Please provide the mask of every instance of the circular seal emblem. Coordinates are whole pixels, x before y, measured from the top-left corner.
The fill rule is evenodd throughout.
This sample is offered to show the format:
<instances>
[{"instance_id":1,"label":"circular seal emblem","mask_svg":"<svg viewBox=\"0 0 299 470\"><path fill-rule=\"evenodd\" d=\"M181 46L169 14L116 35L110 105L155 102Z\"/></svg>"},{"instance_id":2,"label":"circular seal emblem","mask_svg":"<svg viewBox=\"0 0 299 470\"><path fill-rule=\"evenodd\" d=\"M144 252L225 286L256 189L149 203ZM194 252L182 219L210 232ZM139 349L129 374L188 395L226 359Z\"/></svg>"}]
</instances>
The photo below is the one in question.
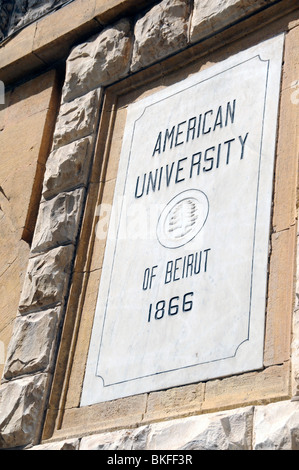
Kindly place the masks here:
<instances>
[{"instance_id":1,"label":"circular seal emblem","mask_svg":"<svg viewBox=\"0 0 299 470\"><path fill-rule=\"evenodd\" d=\"M167 248L178 248L188 243L193 240L203 227L207 219L209 210L209 202L205 193L199 190L192 189L181 192L169 201L163 210L159 218L157 226L157 238L161 245Z\"/></svg>"}]
</instances>

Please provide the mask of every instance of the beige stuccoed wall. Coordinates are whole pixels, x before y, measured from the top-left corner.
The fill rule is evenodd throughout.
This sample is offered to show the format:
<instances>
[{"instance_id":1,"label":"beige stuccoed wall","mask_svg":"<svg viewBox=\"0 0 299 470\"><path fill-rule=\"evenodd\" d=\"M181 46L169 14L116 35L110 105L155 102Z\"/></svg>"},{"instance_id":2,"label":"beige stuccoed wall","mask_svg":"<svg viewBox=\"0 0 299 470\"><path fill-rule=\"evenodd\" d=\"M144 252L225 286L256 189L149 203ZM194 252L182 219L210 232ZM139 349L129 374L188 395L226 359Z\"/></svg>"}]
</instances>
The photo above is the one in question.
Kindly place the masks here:
<instances>
[{"instance_id":1,"label":"beige stuccoed wall","mask_svg":"<svg viewBox=\"0 0 299 470\"><path fill-rule=\"evenodd\" d=\"M78 28L69 28L78 35L77 44L66 61L66 77L62 92L62 99L43 181L42 196L32 246L24 252L23 264L27 268L21 293L15 300L15 324L0 389L0 447L55 450L124 449L298 449L298 420L299 402L290 399L298 394L298 299L295 295L296 264L295 258L297 230L296 189L298 172L297 97L299 24L295 1L276 2L231 0L223 2L208 2L200 0L163 0L137 17L132 15L132 1L107 2L106 21L113 23L89 40L79 40L81 31L94 33L94 15L99 25L97 5L101 4L101 19L106 18L103 2L90 2L83 16L81 0L73 3L81 12ZM104 87L154 65L148 72L165 67L175 69L180 67L175 55L182 51L191 59L202 48L212 52L227 44L227 51L222 50L218 59L233 51L233 43L243 38L246 26L263 38L284 31L286 35L285 60L281 105L278 155L276 173L284 177L275 182L272 240L275 256L270 274L272 319L267 331L266 369L259 374L255 373L143 395L89 408L83 414L77 403L85 360L83 352L87 349L92 317L84 321L84 298L79 297L86 288L89 307L95 301L101 268L87 241L88 226L95 222L90 202L99 191L109 201L112 196L118 160L110 159L106 175L94 168L88 184L89 169L110 133L101 119L100 128L106 138L97 140L98 112ZM20 62L26 71L32 62L52 60L46 37L48 18L45 24L43 44L36 46L43 23L38 23L28 52L16 48ZM58 22L48 43L58 45L61 32ZM11 79L12 69L7 54L4 70ZM113 144L116 155L121 140L119 131ZM111 13L114 3L118 18L116 24ZM281 309L286 312L287 322L281 322ZM23 32L19 39L30 35L32 29ZM34 91L33 83L42 84L40 75L30 86ZM35 110L39 108L38 94L32 93L36 97ZM82 308L83 312L81 327L78 312ZM102 247L95 247L94 253L101 254ZM77 241L79 230L86 235ZM87 273L92 282L84 284ZM202 66L210 66L206 57Z\"/></svg>"}]
</instances>

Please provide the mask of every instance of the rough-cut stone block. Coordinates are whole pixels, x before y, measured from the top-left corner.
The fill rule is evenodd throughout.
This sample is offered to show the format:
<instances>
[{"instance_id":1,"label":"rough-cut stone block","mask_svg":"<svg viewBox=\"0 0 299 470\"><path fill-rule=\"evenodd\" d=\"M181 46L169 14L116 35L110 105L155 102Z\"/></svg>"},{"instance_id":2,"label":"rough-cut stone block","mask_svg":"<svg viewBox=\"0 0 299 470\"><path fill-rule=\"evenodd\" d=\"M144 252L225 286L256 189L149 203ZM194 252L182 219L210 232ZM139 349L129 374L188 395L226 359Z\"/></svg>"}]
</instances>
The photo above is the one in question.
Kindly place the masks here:
<instances>
[{"instance_id":1,"label":"rough-cut stone block","mask_svg":"<svg viewBox=\"0 0 299 470\"><path fill-rule=\"evenodd\" d=\"M27 450L36 451L53 451L68 450L66 451L73 450L79 450L79 439L69 439L61 441L38 445L27 449Z\"/></svg>"},{"instance_id":2,"label":"rough-cut stone block","mask_svg":"<svg viewBox=\"0 0 299 470\"><path fill-rule=\"evenodd\" d=\"M41 203L33 240L31 252L36 253L68 243L75 243L77 237L85 193L85 188L80 188L67 193L62 193L49 201L45 201Z\"/></svg>"},{"instance_id":3,"label":"rough-cut stone block","mask_svg":"<svg viewBox=\"0 0 299 470\"><path fill-rule=\"evenodd\" d=\"M54 133L52 150L72 142L75 140L88 136L94 133L96 129L98 119L97 118L99 110L99 105L101 90L97 89L90 92L85 95L78 98L69 103L62 104L58 117Z\"/></svg>"},{"instance_id":4,"label":"rough-cut stone block","mask_svg":"<svg viewBox=\"0 0 299 470\"><path fill-rule=\"evenodd\" d=\"M126 429L109 433L105 433L82 438L79 450L180 450L251 450L251 444L253 413L253 407L247 407L226 412L209 414L151 424L132 430Z\"/></svg>"},{"instance_id":5,"label":"rough-cut stone block","mask_svg":"<svg viewBox=\"0 0 299 470\"><path fill-rule=\"evenodd\" d=\"M0 448L13 448L30 444L34 444L38 436L44 410L44 403L46 395L45 391L48 385L49 378L47 374L39 374L41 375L30 376L22 378L3 384L0 388Z\"/></svg>"},{"instance_id":6,"label":"rough-cut stone block","mask_svg":"<svg viewBox=\"0 0 299 470\"><path fill-rule=\"evenodd\" d=\"M57 303L64 302L70 274L74 250L73 244L54 249L43 255L30 259L28 266L19 306L19 310L21 314L44 307L50 306Z\"/></svg>"},{"instance_id":7,"label":"rough-cut stone block","mask_svg":"<svg viewBox=\"0 0 299 470\"><path fill-rule=\"evenodd\" d=\"M8 349L6 364L4 372L4 378L8 380L14 377L25 374L31 374L48 369L51 365L52 353L55 347L61 309L59 307L44 311L17 318L15 321L13 333Z\"/></svg>"},{"instance_id":8,"label":"rough-cut stone block","mask_svg":"<svg viewBox=\"0 0 299 470\"><path fill-rule=\"evenodd\" d=\"M155 6L141 18L137 20L134 31L135 37L131 69L134 72L168 56L182 49L187 46L188 27L188 23L190 8L188 0L164 0Z\"/></svg>"},{"instance_id":9,"label":"rough-cut stone block","mask_svg":"<svg viewBox=\"0 0 299 470\"><path fill-rule=\"evenodd\" d=\"M75 47L68 58L66 76L62 97L63 102L68 102L100 86L104 86L118 80L128 74L131 55L132 42L131 26L129 20L123 19L114 25L105 29L98 35L92 38L87 42Z\"/></svg>"},{"instance_id":10,"label":"rough-cut stone block","mask_svg":"<svg viewBox=\"0 0 299 470\"><path fill-rule=\"evenodd\" d=\"M155 450L171 449L194 450L249 450L251 446L253 407L248 407L221 413L209 414L152 425L147 442L148 449Z\"/></svg>"},{"instance_id":11,"label":"rough-cut stone block","mask_svg":"<svg viewBox=\"0 0 299 470\"><path fill-rule=\"evenodd\" d=\"M194 9L192 17L190 32L190 41L193 43L202 39L228 26L272 2L267 0L194 0Z\"/></svg>"},{"instance_id":12,"label":"rough-cut stone block","mask_svg":"<svg viewBox=\"0 0 299 470\"><path fill-rule=\"evenodd\" d=\"M47 161L46 169L44 177L43 192L43 197L47 199L52 197L60 192L69 190L81 185L86 185L88 176L88 171L91 158L94 137L86 137L59 148L51 153Z\"/></svg>"},{"instance_id":13,"label":"rough-cut stone block","mask_svg":"<svg viewBox=\"0 0 299 470\"><path fill-rule=\"evenodd\" d=\"M257 407L255 411L254 426L254 444L253 446L254 450L299 450L299 402L289 402L284 402L272 403L265 406Z\"/></svg>"}]
</instances>

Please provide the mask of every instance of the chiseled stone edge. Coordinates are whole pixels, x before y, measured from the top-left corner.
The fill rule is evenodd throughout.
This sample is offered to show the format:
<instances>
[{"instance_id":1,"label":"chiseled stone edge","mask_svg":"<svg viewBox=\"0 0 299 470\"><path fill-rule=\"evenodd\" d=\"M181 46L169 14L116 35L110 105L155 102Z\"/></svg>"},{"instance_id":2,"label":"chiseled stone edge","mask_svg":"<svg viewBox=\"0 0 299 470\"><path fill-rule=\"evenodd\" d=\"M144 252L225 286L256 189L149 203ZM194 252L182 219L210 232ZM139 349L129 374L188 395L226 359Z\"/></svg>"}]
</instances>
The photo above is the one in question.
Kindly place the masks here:
<instances>
[{"instance_id":1,"label":"chiseled stone edge","mask_svg":"<svg viewBox=\"0 0 299 470\"><path fill-rule=\"evenodd\" d=\"M22 378L5 383L0 388L0 403L2 403L0 410L0 448L13 448L38 443L39 435L41 429L45 403L47 398L47 391L49 386L50 376L47 374L36 374L22 377Z\"/></svg>"},{"instance_id":2,"label":"chiseled stone edge","mask_svg":"<svg viewBox=\"0 0 299 470\"><path fill-rule=\"evenodd\" d=\"M76 98L72 101L61 105L55 128L53 139L53 144L52 151L75 141L91 135L95 133L97 124L97 118L102 89L103 88L98 88Z\"/></svg>"},{"instance_id":3,"label":"chiseled stone edge","mask_svg":"<svg viewBox=\"0 0 299 470\"><path fill-rule=\"evenodd\" d=\"M58 195L62 192L70 191L79 187L87 187L88 176L93 149L94 146L95 134L91 135L75 141L51 151L47 161L42 193L42 200L48 200Z\"/></svg>"},{"instance_id":4,"label":"chiseled stone edge","mask_svg":"<svg viewBox=\"0 0 299 470\"><path fill-rule=\"evenodd\" d=\"M53 372L54 366L54 356L56 351L57 339L61 317L62 310L61 305L47 310L36 312L30 314L17 316L15 322L11 341L7 353L7 357L2 382L27 374L32 374L40 372Z\"/></svg>"},{"instance_id":5,"label":"chiseled stone edge","mask_svg":"<svg viewBox=\"0 0 299 470\"><path fill-rule=\"evenodd\" d=\"M49 307L58 303L64 305L71 273L72 269L72 264L74 253L74 247L71 243L64 246L59 246L38 255L29 259L29 261L19 304L19 311L22 315ZM49 222L45 225L44 230L50 232L51 226Z\"/></svg>"},{"instance_id":6,"label":"chiseled stone edge","mask_svg":"<svg viewBox=\"0 0 299 470\"><path fill-rule=\"evenodd\" d=\"M81 214L86 192L85 188L79 188L69 192L62 192L52 199L48 201L42 201L40 207L31 248L31 253L39 253L58 246L65 243L70 243L75 245L78 233ZM43 230L46 225L49 230Z\"/></svg>"},{"instance_id":7,"label":"chiseled stone edge","mask_svg":"<svg viewBox=\"0 0 299 470\"><path fill-rule=\"evenodd\" d=\"M83 43L72 52L72 57L78 52L83 51L82 57L79 61L81 71L90 66L92 60L95 71L98 65L97 60L106 67L106 77L104 82L90 82L90 76L80 76L78 69L74 68L72 72L72 80L76 80L76 75L80 85L74 95L66 82L63 90L61 107L57 121L53 139L52 156L56 150L96 134L102 87L121 79L129 73L129 67L135 72L150 65L153 59L150 53L145 60L133 63L129 48L134 47L136 51L141 44L141 40L135 37L135 43L132 42L132 31L128 27L129 23L122 20L116 28L117 32L125 40L120 42L126 52L126 59L120 67L113 68L113 55L108 59L108 53L103 60L102 54L83 54L87 47ZM9 381L2 383L0 390L0 404L2 396L2 405L0 411L0 447L15 447L36 444L38 433L41 428L45 404L51 381L51 374L28 373L23 376L16 376L12 373ZM247 16L274 2L263 0L255 2L240 0L223 0L219 3L212 0L207 7L213 12L209 15L201 14L200 10L208 2L201 0L194 0L194 9L190 11L189 18L184 18L184 25L187 40L182 42L175 37L175 31L169 35L169 47L164 50L159 57L159 61L185 48L188 44L196 42L232 24L230 17L235 22ZM31 296L34 301L30 304L30 296L23 296L20 303L20 312L24 315L32 314L41 308L44 313L52 307L48 302L57 303L63 310L67 296L67 288L71 272L66 272L62 289L58 289L58 298L44 295L47 283L47 277L36 285L36 290L40 290L42 302L36 301L36 295ZM47 247L47 251L39 253L40 268L47 267L47 258L52 251L57 250L73 252L69 259L70 264L73 258L75 251L68 238L63 245L55 248ZM163 10L163 6L185 2L181 0L163 0L149 10L146 15L154 15L155 7L162 7L161 20L167 31L167 20L170 32L172 18L167 16L171 8ZM32 283L33 278L29 267L35 263L31 257L25 281L25 288ZM111 28L107 28L93 39L100 43L108 30L111 35ZM145 25L142 37L148 36L149 31ZM53 191L48 197L58 196L60 192ZM52 265L61 270L55 258ZM153 22L149 21L148 26L152 28ZM193 3L185 0L186 6ZM160 30L156 29L156 34L160 35ZM118 41L114 41L114 49ZM37 256L34 252L30 256ZM50 230L49 226L44 229Z\"/></svg>"}]
</instances>

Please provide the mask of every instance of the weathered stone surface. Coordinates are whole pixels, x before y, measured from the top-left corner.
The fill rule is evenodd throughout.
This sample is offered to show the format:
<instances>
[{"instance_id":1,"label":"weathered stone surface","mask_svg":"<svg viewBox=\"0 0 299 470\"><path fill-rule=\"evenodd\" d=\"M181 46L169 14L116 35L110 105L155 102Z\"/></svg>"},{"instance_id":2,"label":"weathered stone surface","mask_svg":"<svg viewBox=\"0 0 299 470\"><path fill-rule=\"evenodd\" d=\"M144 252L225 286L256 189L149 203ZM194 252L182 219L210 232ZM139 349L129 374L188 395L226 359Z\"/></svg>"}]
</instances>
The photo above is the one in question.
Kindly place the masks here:
<instances>
[{"instance_id":1,"label":"weathered stone surface","mask_svg":"<svg viewBox=\"0 0 299 470\"><path fill-rule=\"evenodd\" d=\"M12 337L8 348L6 364L4 372L4 378L9 380L14 377L25 374L31 374L48 369L51 365L52 352L55 347L61 309L58 307L56 308L16 318Z\"/></svg>"},{"instance_id":2,"label":"weathered stone surface","mask_svg":"<svg viewBox=\"0 0 299 470\"><path fill-rule=\"evenodd\" d=\"M171 422L159 423L152 426L149 435L147 444L149 449L157 450L161 449L204 450L249 450L251 446L253 407L246 408L220 413L203 415L179 420L175 420Z\"/></svg>"},{"instance_id":3,"label":"weathered stone surface","mask_svg":"<svg viewBox=\"0 0 299 470\"><path fill-rule=\"evenodd\" d=\"M106 433L82 438L79 450L179 450L251 450L251 444L253 412L253 407L248 407L221 413L216 413L175 420L152 424L140 427L135 430L123 430L110 433Z\"/></svg>"},{"instance_id":4,"label":"weathered stone surface","mask_svg":"<svg viewBox=\"0 0 299 470\"><path fill-rule=\"evenodd\" d=\"M136 22L134 31L135 37L131 69L134 72L155 62L164 58L173 53L177 52L182 49L187 45L188 22L190 10L189 0L164 0L154 7Z\"/></svg>"},{"instance_id":5,"label":"weathered stone surface","mask_svg":"<svg viewBox=\"0 0 299 470\"><path fill-rule=\"evenodd\" d=\"M19 310L21 314L57 303L64 302L64 299L68 285L74 249L73 245L66 245L52 250L44 255L38 256L29 260L28 266L19 306Z\"/></svg>"},{"instance_id":6,"label":"weathered stone surface","mask_svg":"<svg viewBox=\"0 0 299 470\"><path fill-rule=\"evenodd\" d=\"M33 240L31 252L36 253L68 243L75 243L77 237L85 193L85 188L79 188L75 190L67 193L62 193L49 201L45 201L41 203Z\"/></svg>"},{"instance_id":7,"label":"weathered stone surface","mask_svg":"<svg viewBox=\"0 0 299 470\"><path fill-rule=\"evenodd\" d=\"M22 378L3 384L0 388L0 448L12 448L27 445L34 442L38 436L41 423L43 411L45 395L45 391L49 378L47 374L39 374L41 375L30 376Z\"/></svg>"},{"instance_id":8,"label":"weathered stone surface","mask_svg":"<svg viewBox=\"0 0 299 470\"><path fill-rule=\"evenodd\" d=\"M123 429L125 430L115 431L116 432L98 434L82 438L79 449L80 450L132 450L132 430Z\"/></svg>"},{"instance_id":9,"label":"weathered stone surface","mask_svg":"<svg viewBox=\"0 0 299 470\"><path fill-rule=\"evenodd\" d=\"M254 450L299 450L299 402L278 402L256 408L254 422Z\"/></svg>"},{"instance_id":10,"label":"weathered stone surface","mask_svg":"<svg viewBox=\"0 0 299 470\"><path fill-rule=\"evenodd\" d=\"M194 0L194 7L191 24L190 33L190 40L192 43L200 40L226 27L243 18L247 15L272 2L271 1L263 0L200 0Z\"/></svg>"},{"instance_id":11,"label":"weathered stone surface","mask_svg":"<svg viewBox=\"0 0 299 470\"><path fill-rule=\"evenodd\" d=\"M52 150L72 142L75 140L88 136L94 133L97 125L97 120L101 90L94 90L78 98L69 103L66 103L61 106L54 133Z\"/></svg>"},{"instance_id":12,"label":"weathered stone surface","mask_svg":"<svg viewBox=\"0 0 299 470\"><path fill-rule=\"evenodd\" d=\"M93 137L86 137L59 148L51 153L48 159L44 178L43 193L43 197L47 199L56 195L60 192L69 190L81 185L86 185L88 176L88 172L92 151Z\"/></svg>"},{"instance_id":13,"label":"weathered stone surface","mask_svg":"<svg viewBox=\"0 0 299 470\"><path fill-rule=\"evenodd\" d=\"M79 439L67 439L67 440L46 444L38 445L27 449L25 450L40 451L44 450L48 451L69 450L78 450L79 446Z\"/></svg>"},{"instance_id":14,"label":"weathered stone surface","mask_svg":"<svg viewBox=\"0 0 299 470\"><path fill-rule=\"evenodd\" d=\"M131 26L129 20L123 19L114 25L103 30L99 35L92 37L89 41L74 48L69 57L67 63L67 67L66 78L63 90L62 98L63 102L68 102L100 86L104 86L118 80L128 74L131 55L132 42Z\"/></svg>"}]
</instances>

